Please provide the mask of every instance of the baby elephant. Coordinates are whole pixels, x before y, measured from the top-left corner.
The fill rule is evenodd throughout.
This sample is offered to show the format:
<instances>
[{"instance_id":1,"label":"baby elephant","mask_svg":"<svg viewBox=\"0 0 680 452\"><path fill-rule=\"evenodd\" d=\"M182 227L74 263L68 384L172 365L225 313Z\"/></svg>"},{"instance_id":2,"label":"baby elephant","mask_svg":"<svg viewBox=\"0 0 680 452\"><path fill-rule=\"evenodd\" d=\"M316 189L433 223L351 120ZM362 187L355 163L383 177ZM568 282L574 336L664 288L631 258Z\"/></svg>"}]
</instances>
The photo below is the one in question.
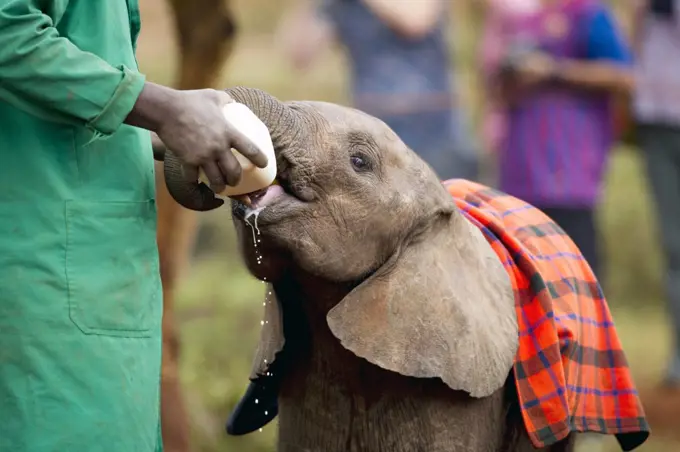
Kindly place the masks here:
<instances>
[{"instance_id":1,"label":"baby elephant","mask_svg":"<svg viewBox=\"0 0 680 452\"><path fill-rule=\"evenodd\" d=\"M234 87L229 95L250 107L269 127L277 151L278 184L250 195L251 206L233 200L232 210L242 254L252 275L269 283L261 338L249 388L229 420L228 432L237 435L253 431L279 416L278 452L350 452L573 451L576 432L591 431L616 435L623 450L632 450L647 440L648 427L601 289L572 241L544 214L512 197L468 181L458 180L444 182L382 122L357 110L320 102L280 102L262 91ZM209 210L220 205L206 186L185 183L175 157L168 151L164 159L167 188L179 203L193 210Z\"/></svg>"}]
</instances>

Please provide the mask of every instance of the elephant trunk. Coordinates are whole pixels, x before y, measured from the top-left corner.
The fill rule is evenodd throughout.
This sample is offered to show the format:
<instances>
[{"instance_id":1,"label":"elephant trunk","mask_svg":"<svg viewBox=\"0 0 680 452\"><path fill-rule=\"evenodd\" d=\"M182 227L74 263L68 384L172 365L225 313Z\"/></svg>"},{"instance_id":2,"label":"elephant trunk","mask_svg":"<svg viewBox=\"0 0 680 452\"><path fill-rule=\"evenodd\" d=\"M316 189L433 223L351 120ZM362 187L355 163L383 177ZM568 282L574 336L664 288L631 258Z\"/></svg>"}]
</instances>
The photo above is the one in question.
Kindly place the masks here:
<instances>
[{"instance_id":1,"label":"elephant trunk","mask_svg":"<svg viewBox=\"0 0 680 452\"><path fill-rule=\"evenodd\" d=\"M295 138L299 132L302 124L295 112L275 98L261 90L241 87L235 87L225 91L237 102L242 103L252 110L268 128L271 136L275 151L279 151L286 148ZM188 209L196 211L209 211L219 207L224 203L206 184L188 181L183 176L181 161L168 149L164 156L164 177L169 193L177 203Z\"/></svg>"}]
</instances>

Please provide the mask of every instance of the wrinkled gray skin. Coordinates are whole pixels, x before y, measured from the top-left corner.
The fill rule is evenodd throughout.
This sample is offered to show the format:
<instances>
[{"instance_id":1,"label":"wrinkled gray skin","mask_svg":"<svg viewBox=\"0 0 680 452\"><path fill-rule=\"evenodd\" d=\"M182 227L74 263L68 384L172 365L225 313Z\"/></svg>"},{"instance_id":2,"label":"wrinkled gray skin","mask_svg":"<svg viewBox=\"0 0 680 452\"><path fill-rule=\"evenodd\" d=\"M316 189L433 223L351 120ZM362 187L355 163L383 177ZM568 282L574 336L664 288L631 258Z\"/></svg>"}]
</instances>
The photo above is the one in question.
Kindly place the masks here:
<instances>
[{"instance_id":1,"label":"wrinkled gray skin","mask_svg":"<svg viewBox=\"0 0 680 452\"><path fill-rule=\"evenodd\" d=\"M251 274L270 283L275 295L267 298L264 327L251 379L271 392L243 401L235 424L266 409L276 410L273 399L278 392L279 452L382 452L533 451L520 416L511 371L517 344L517 328L512 290L505 270L479 231L457 211L453 201L434 173L381 121L355 110L325 103L297 102L282 104L260 91L238 88L229 91L233 98L249 106L270 128L277 152L280 180L287 192L261 211L258 222L262 263L257 263L252 231L243 220L244 206L237 202L231 203L241 251ZM167 184L177 201L195 210L209 210L215 203L179 179L175 159L169 152L165 158ZM546 451L573 450L573 436ZM241 434L255 429L266 421L241 428Z\"/></svg>"}]
</instances>

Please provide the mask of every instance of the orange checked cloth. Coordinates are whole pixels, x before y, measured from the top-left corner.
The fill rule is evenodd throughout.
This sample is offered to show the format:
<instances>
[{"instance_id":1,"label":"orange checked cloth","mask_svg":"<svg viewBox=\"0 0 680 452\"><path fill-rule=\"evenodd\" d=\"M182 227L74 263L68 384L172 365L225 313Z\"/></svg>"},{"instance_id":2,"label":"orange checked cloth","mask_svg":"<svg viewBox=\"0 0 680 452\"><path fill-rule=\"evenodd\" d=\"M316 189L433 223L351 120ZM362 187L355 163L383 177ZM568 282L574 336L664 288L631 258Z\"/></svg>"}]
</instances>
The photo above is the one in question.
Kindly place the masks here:
<instances>
[{"instance_id":1,"label":"orange checked cloth","mask_svg":"<svg viewBox=\"0 0 680 452\"><path fill-rule=\"evenodd\" d=\"M457 179L443 182L464 215L481 230L505 266L514 287L519 331L519 346L514 366L516 383L523 419L531 440L536 447L546 447L564 438L572 431L584 432L588 431L615 435L624 451L632 450L642 444L649 435L649 428L607 304L595 276L576 246L561 228L538 209L516 198L477 183Z\"/></svg>"}]
</instances>

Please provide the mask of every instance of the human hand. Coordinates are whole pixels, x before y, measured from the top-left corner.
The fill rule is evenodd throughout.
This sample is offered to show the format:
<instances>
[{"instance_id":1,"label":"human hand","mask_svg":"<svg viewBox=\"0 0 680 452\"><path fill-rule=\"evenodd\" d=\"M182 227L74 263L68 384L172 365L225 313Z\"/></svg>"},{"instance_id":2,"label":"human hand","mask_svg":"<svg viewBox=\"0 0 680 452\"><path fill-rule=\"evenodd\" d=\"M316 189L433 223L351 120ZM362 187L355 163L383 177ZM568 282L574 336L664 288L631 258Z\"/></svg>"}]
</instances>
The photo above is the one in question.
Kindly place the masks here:
<instances>
[{"instance_id":1,"label":"human hand","mask_svg":"<svg viewBox=\"0 0 680 452\"><path fill-rule=\"evenodd\" d=\"M203 170L213 191L219 193L223 191L226 185L234 186L239 183L242 173L242 168L231 150L233 148L257 166L263 168L267 166L268 160L266 156L259 148L225 120L222 112L224 105L234 101L226 92L209 89L182 91L147 82L144 87L131 111L125 119L126 124L146 129L156 133L157 137L152 136L155 158L160 161L164 156L165 147L172 151L183 164L183 172L188 181L197 182L199 175L199 168Z\"/></svg>"},{"instance_id":2,"label":"human hand","mask_svg":"<svg viewBox=\"0 0 680 452\"><path fill-rule=\"evenodd\" d=\"M222 111L224 105L234 101L226 92L210 89L177 91L168 105L168 110L158 126L156 132L165 145L184 163L184 172L187 180L194 181L198 180L200 167L208 179L211 189L218 193L224 190L226 185L234 186L239 183L242 173L241 165L231 151L232 147L257 166L263 168L267 166L267 157L258 147L224 119Z\"/></svg>"},{"instance_id":3,"label":"human hand","mask_svg":"<svg viewBox=\"0 0 680 452\"><path fill-rule=\"evenodd\" d=\"M557 66L555 60L549 55L543 52L537 51L532 51L518 60L513 68L520 84L525 86L538 84L554 77L557 72Z\"/></svg>"}]
</instances>

